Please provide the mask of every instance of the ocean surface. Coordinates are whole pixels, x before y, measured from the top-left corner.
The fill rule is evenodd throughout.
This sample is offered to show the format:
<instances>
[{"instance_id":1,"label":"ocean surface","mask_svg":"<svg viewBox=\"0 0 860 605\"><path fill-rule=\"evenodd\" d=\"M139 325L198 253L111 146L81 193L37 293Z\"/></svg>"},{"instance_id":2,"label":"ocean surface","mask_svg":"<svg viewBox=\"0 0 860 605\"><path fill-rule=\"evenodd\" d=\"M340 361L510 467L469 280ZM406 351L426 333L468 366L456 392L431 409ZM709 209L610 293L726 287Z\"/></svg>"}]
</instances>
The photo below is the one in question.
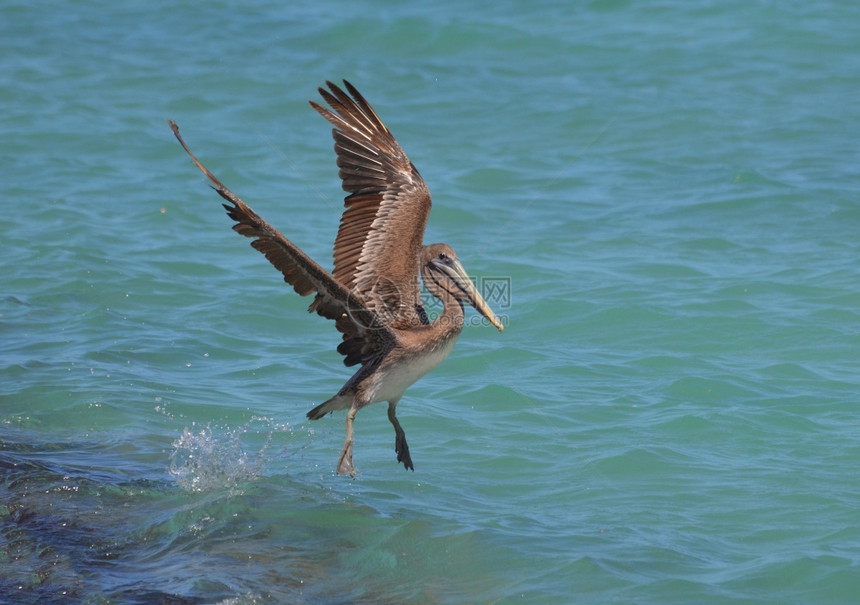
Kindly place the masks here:
<instances>
[{"instance_id":1,"label":"ocean surface","mask_svg":"<svg viewBox=\"0 0 860 605\"><path fill-rule=\"evenodd\" d=\"M748 1L433 2L38 2L7 0L0 10L0 603L181 604L355 603L830 604L857 602L860 575L860 3ZM352 81L373 104L429 184L435 200L425 241L449 242L507 324L504 334L482 324L474 312L449 360L409 389L398 408L416 466L413 474L397 464L385 404L363 409L356 422L356 480L334 475L345 427L342 412L311 423L304 413L334 394L351 374L334 349L341 339L331 322L305 312L307 304L231 226L215 195L172 136L165 119L177 120L190 147L232 190L327 268L343 202L328 125L307 104L326 79Z\"/></svg>"}]
</instances>

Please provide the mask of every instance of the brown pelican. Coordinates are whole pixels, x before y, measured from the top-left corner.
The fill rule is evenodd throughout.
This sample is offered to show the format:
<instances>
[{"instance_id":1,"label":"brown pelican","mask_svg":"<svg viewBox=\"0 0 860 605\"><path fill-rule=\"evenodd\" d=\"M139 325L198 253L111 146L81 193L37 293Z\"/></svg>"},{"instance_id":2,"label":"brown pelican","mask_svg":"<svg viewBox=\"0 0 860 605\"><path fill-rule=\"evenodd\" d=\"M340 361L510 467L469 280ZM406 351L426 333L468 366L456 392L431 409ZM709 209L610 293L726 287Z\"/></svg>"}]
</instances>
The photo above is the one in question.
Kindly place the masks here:
<instances>
[{"instance_id":1,"label":"brown pelican","mask_svg":"<svg viewBox=\"0 0 860 605\"><path fill-rule=\"evenodd\" d=\"M361 366L336 395L306 413L313 421L335 410L346 409L346 437L337 466L337 473L356 476L352 460L354 418L358 410L372 403L388 401L388 417L394 428L397 461L414 470L404 431L395 414L398 401L411 384L438 365L450 352L464 325L463 301L470 304L501 332L504 326L475 287L452 249L444 244L421 244L432 201L424 180L368 102L350 83L343 81L348 94L331 82L318 90L331 109L310 101L311 106L331 123L342 187L348 194L334 246L334 271L330 274L253 211L209 171L189 150L172 120L168 123L182 146L227 204L223 204L240 234L253 239L251 245L265 255L300 296L315 294L308 310L333 320L343 336L337 349L344 357L345 366ZM421 300L418 278L421 274L426 290L442 302L443 312L431 321Z\"/></svg>"}]
</instances>

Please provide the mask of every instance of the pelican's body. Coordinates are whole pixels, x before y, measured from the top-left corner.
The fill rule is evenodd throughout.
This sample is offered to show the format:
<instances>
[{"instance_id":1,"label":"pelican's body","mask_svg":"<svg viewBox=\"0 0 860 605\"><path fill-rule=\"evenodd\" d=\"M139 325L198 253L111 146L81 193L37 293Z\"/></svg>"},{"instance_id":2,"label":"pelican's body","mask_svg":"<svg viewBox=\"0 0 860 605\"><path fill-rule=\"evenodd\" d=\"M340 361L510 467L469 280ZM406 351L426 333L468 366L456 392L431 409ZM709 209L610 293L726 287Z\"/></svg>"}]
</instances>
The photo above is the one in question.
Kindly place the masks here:
<instances>
[{"instance_id":1,"label":"pelican's body","mask_svg":"<svg viewBox=\"0 0 860 605\"><path fill-rule=\"evenodd\" d=\"M174 122L169 122L178 140L223 198L233 205L223 204L240 234L254 238L251 245L263 253L300 295L316 294L309 310L333 320L344 339L338 347L346 366L361 365L336 395L310 411L307 416L313 421L335 410L347 409L347 434L337 467L339 474L355 475L352 459L353 421L358 410L375 402L389 402L388 417L394 427L397 458L408 469L414 469L404 433L395 414L396 405L408 387L439 364L451 352L464 324L463 301L473 306L501 331L504 327L475 288L452 249L444 244L421 244L431 203L425 182L368 103L349 82L344 83L350 95L328 81L329 90L318 89L333 111L311 102L312 106L335 126L333 133L343 187L349 193L335 244L333 274L327 272L260 217L201 164L184 143ZM433 322L429 321L418 290L419 273L428 291L443 303L443 311Z\"/></svg>"},{"instance_id":2,"label":"pelican's body","mask_svg":"<svg viewBox=\"0 0 860 605\"><path fill-rule=\"evenodd\" d=\"M313 418L338 409L346 409L354 405L359 408L376 402L399 400L407 388L420 378L434 369L447 357L452 350L460 331L447 334L445 339L435 344L433 349L422 348L422 342L414 343L415 336L407 332L399 334L392 352L371 372L359 371L354 376L335 397L314 409L319 411L308 415Z\"/></svg>"}]
</instances>

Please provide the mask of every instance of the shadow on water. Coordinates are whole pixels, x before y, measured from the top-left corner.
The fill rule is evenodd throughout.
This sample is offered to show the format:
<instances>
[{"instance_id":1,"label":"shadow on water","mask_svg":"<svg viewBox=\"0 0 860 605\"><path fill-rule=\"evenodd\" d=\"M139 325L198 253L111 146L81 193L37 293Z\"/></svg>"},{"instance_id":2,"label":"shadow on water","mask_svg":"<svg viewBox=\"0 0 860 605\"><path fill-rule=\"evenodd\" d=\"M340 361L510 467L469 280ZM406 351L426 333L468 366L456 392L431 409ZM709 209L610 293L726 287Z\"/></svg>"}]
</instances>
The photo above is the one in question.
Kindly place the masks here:
<instances>
[{"instance_id":1,"label":"shadow on water","mask_svg":"<svg viewBox=\"0 0 860 605\"><path fill-rule=\"evenodd\" d=\"M0 471L2 478L0 485L0 592L14 602L63 603L75 600L96 603L196 603L205 600L183 586L179 577L168 580L162 590L146 589L145 570L155 551L165 547L153 541L159 525L165 524L164 513L179 504L179 490L168 481L130 480L120 474L56 462L66 456L78 459L87 451L95 458L99 453L89 444L23 444L0 440ZM136 567L140 585L127 581L131 577L123 568ZM154 510L164 511L161 517L147 519ZM224 595L236 594L224 589Z\"/></svg>"},{"instance_id":2,"label":"shadow on water","mask_svg":"<svg viewBox=\"0 0 860 605\"><path fill-rule=\"evenodd\" d=\"M207 427L196 431L186 430L174 441L172 454L165 452L160 473L149 468L128 471L129 464L101 443L19 443L0 433L0 593L12 603L283 603L385 603L445 600L456 587L449 581L463 561L480 559L482 548L473 532L459 532L456 537L437 538L427 520L390 518L331 489L329 477L266 476L261 474L265 450L271 446L272 436L255 433L256 442L241 442L242 430L221 431ZM440 579L417 586L401 580L419 568ZM470 577L470 581L480 585L493 579Z\"/></svg>"}]
</instances>

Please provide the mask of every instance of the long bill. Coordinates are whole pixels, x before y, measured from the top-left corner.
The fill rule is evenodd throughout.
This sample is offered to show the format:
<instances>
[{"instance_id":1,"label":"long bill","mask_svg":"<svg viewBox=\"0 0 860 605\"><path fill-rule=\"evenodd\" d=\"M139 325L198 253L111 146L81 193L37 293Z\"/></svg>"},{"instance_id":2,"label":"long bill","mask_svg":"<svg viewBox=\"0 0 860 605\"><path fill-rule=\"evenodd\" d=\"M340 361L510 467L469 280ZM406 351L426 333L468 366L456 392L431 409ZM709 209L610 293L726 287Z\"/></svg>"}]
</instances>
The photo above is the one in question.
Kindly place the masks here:
<instances>
[{"instance_id":1,"label":"long bill","mask_svg":"<svg viewBox=\"0 0 860 605\"><path fill-rule=\"evenodd\" d=\"M464 295L464 299L468 302L495 327L502 333L505 329L499 317L493 311L477 289L460 262L453 258L451 264L445 267L446 271L455 282Z\"/></svg>"}]
</instances>

